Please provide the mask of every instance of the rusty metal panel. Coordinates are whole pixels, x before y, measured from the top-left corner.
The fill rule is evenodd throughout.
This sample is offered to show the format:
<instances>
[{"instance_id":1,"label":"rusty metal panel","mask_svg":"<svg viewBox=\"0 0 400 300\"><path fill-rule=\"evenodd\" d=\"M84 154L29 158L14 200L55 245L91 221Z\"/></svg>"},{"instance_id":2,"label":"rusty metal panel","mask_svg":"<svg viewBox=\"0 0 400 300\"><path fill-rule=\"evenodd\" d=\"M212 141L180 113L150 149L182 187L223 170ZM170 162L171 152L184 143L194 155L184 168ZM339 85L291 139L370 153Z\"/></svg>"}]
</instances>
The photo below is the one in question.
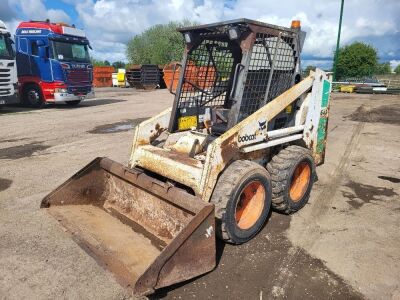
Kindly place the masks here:
<instances>
[{"instance_id":1,"label":"rusty metal panel","mask_svg":"<svg viewBox=\"0 0 400 300\"><path fill-rule=\"evenodd\" d=\"M198 194L200 192L199 185L203 169L202 162L190 157L186 154L171 150L156 147L149 145L138 147L134 153L132 159L132 163L135 165L154 172L160 175L190 187Z\"/></svg>"},{"instance_id":2,"label":"rusty metal panel","mask_svg":"<svg viewBox=\"0 0 400 300\"><path fill-rule=\"evenodd\" d=\"M136 148L140 145L147 145L154 141L158 137L165 131L167 130L170 117L171 117L171 108L168 108L157 115L144 121L137 126L136 126L134 130L134 134L132 144L130 161L129 166L134 167L132 162L132 158Z\"/></svg>"},{"instance_id":3,"label":"rusty metal panel","mask_svg":"<svg viewBox=\"0 0 400 300\"><path fill-rule=\"evenodd\" d=\"M134 294L149 294L157 288L183 281L212 270L215 264L214 206L203 202L198 198L181 189L169 185L145 174L141 170L128 168L106 158L97 158L42 200L41 207L56 218L71 234L73 239L101 265L113 272L119 282L124 286L133 290Z\"/></svg>"}]
</instances>

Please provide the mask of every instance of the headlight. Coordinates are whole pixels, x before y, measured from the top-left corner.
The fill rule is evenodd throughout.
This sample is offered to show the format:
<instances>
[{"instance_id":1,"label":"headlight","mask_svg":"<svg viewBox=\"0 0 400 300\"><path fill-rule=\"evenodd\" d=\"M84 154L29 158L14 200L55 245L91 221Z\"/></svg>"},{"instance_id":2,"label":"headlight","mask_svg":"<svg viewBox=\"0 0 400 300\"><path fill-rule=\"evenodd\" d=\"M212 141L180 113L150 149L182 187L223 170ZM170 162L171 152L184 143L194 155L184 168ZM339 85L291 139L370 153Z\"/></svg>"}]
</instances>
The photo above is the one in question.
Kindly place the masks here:
<instances>
[{"instance_id":1,"label":"headlight","mask_svg":"<svg viewBox=\"0 0 400 300\"><path fill-rule=\"evenodd\" d=\"M55 93L66 93L69 91L67 89L63 88L56 88L55 91Z\"/></svg>"}]
</instances>

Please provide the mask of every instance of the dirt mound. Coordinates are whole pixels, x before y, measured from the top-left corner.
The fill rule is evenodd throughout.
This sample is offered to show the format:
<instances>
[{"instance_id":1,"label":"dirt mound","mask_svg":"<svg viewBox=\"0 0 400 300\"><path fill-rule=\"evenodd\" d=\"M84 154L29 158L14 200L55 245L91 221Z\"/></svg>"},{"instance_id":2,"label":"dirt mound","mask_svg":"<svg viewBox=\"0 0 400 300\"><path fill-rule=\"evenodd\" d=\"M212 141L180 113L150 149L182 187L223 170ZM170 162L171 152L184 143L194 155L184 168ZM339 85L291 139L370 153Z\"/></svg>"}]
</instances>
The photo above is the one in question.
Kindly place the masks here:
<instances>
[{"instance_id":1,"label":"dirt mound","mask_svg":"<svg viewBox=\"0 0 400 300\"><path fill-rule=\"evenodd\" d=\"M400 106L386 105L375 108L368 108L363 105L358 108L357 110L347 117L353 121L364 122L374 123L376 122L389 124L400 125Z\"/></svg>"}]
</instances>

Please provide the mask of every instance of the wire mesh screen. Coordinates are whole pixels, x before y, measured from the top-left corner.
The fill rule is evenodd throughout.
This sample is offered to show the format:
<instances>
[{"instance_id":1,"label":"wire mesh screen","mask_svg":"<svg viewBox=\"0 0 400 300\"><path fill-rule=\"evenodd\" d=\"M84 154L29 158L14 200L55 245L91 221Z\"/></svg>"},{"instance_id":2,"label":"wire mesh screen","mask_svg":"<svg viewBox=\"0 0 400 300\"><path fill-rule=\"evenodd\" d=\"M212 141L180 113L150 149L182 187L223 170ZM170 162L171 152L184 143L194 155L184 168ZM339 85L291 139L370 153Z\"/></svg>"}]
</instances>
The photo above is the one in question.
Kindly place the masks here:
<instances>
[{"instance_id":1,"label":"wire mesh screen","mask_svg":"<svg viewBox=\"0 0 400 300\"><path fill-rule=\"evenodd\" d=\"M204 39L200 44L189 52L185 69L183 83L180 95L178 108L209 106L227 106L226 102L231 79L231 74L234 63L234 59L233 54L228 42L222 41L217 41L210 39Z\"/></svg>"},{"instance_id":2,"label":"wire mesh screen","mask_svg":"<svg viewBox=\"0 0 400 300\"><path fill-rule=\"evenodd\" d=\"M240 111L239 121L245 118L260 108L265 103L267 103L288 89L292 86L296 63L296 59L294 51L294 41L293 37L279 37L274 35L262 33L257 33L255 42L252 51L249 64L248 73L246 79ZM269 85L269 90L267 99L265 99L267 91Z\"/></svg>"}]
</instances>

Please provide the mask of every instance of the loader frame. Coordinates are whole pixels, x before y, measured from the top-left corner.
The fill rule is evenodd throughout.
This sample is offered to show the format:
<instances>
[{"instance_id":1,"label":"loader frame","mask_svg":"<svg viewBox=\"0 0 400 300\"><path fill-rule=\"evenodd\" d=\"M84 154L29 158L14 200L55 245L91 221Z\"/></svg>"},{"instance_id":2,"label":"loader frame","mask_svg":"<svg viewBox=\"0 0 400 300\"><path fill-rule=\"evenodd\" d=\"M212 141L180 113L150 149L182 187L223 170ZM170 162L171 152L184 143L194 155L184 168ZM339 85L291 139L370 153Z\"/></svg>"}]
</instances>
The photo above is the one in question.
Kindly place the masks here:
<instances>
[{"instance_id":1,"label":"loader frame","mask_svg":"<svg viewBox=\"0 0 400 300\"><path fill-rule=\"evenodd\" d=\"M173 109L168 109L158 115L143 122L136 127L132 147L131 156L129 164L131 168L138 167L149 170L192 189L195 195L200 196L203 201L209 201L218 178L221 173L232 161L240 159L249 159L264 164L268 161L271 147L294 143L300 143L311 150L317 165L324 162L329 106L329 97L331 89L331 77L324 72L318 69L315 72L231 128L208 145L205 160L201 161L183 154L179 154L151 145L158 135L167 130ZM295 122L292 126L276 130L268 130L268 122L276 117L283 110L294 102L298 102L296 107L297 113Z\"/></svg>"},{"instance_id":2,"label":"loader frame","mask_svg":"<svg viewBox=\"0 0 400 300\"><path fill-rule=\"evenodd\" d=\"M313 169L324 161L331 86L331 80L328 74L318 69L300 81L300 53L305 36L299 28L286 28L244 19L181 29L187 44L174 103L172 107L141 123L135 128L129 166L124 166L107 158L97 158L44 198L41 204L72 236L75 241L101 264L113 272L121 284L141 295L152 293L156 289L189 279L211 271L216 265L215 236L221 234L221 211L228 206L226 201L241 199L227 195L229 189L234 190L240 179L226 176L249 168L261 170L260 176L265 180L264 191L272 195L269 174L264 168L274 155L287 154L285 147L295 143L304 147ZM221 238L241 244L254 236L255 231L239 240ZM271 202L264 202L262 214L267 218ZM224 186L227 181L231 186Z\"/></svg>"}]
</instances>

